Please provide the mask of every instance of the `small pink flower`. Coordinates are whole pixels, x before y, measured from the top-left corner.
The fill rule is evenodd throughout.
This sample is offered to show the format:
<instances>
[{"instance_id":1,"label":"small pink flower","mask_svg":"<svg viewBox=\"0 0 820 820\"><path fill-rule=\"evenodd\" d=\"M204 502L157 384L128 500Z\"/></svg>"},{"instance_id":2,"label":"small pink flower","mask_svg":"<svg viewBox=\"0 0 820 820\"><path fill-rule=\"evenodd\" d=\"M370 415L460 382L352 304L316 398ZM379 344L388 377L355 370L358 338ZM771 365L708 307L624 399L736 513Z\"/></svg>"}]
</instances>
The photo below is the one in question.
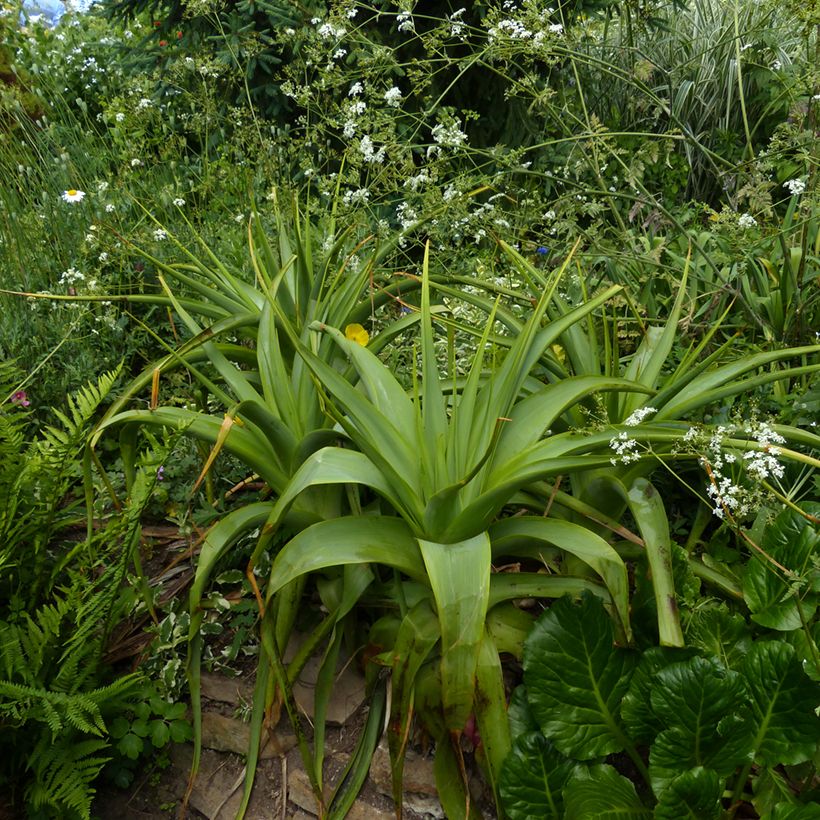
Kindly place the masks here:
<instances>
[{"instance_id":1,"label":"small pink flower","mask_svg":"<svg viewBox=\"0 0 820 820\"><path fill-rule=\"evenodd\" d=\"M26 392L22 390L18 390L12 394L11 399L12 404L19 405L23 407L28 407L31 403L28 398Z\"/></svg>"}]
</instances>

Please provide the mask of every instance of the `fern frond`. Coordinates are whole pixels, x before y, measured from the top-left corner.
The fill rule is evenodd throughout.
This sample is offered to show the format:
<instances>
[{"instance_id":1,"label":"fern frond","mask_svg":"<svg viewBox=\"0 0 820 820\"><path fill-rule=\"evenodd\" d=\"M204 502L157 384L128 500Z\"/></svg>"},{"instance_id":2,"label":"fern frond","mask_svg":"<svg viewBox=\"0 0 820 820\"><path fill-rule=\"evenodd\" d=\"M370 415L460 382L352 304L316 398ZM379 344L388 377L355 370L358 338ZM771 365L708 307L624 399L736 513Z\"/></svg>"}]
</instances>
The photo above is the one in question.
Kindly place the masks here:
<instances>
[{"instance_id":1,"label":"fern frond","mask_svg":"<svg viewBox=\"0 0 820 820\"><path fill-rule=\"evenodd\" d=\"M91 807L95 791L91 785L110 758L98 755L108 745L105 741L91 740L50 744L41 739L31 756L29 766L34 775L34 780L27 790L27 799L30 806L37 809L50 808L65 817L77 816L85 820L90 817Z\"/></svg>"}]
</instances>

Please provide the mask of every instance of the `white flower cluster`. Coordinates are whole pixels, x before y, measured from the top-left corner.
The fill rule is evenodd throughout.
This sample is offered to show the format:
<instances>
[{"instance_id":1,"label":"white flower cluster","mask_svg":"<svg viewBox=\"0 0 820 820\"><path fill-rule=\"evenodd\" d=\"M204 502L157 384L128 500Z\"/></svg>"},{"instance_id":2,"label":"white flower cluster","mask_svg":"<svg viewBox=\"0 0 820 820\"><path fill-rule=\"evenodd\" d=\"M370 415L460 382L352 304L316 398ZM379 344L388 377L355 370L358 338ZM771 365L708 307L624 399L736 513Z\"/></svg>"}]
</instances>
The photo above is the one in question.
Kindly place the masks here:
<instances>
[{"instance_id":1,"label":"white flower cluster","mask_svg":"<svg viewBox=\"0 0 820 820\"><path fill-rule=\"evenodd\" d=\"M747 213L743 213L738 219L738 224L740 228L745 229L751 228L756 226L757 222L754 217Z\"/></svg>"},{"instance_id":2,"label":"white flower cluster","mask_svg":"<svg viewBox=\"0 0 820 820\"><path fill-rule=\"evenodd\" d=\"M365 188L361 188L356 190L350 190L346 191L343 197L343 202L345 205L364 204L370 199L370 192Z\"/></svg>"},{"instance_id":3,"label":"white flower cluster","mask_svg":"<svg viewBox=\"0 0 820 820\"><path fill-rule=\"evenodd\" d=\"M363 158L366 163L373 163L380 164L384 163L386 151L383 145L377 152L369 135L363 135L360 141L359 150Z\"/></svg>"},{"instance_id":4,"label":"white flower cluster","mask_svg":"<svg viewBox=\"0 0 820 820\"><path fill-rule=\"evenodd\" d=\"M761 423L753 430L749 430L757 442L763 447L763 451L747 451L744 455L747 472L759 480L763 480L770 476L780 479L784 477L784 467L776 457L781 453L777 445L785 443L785 439L767 424Z\"/></svg>"},{"instance_id":5,"label":"white flower cluster","mask_svg":"<svg viewBox=\"0 0 820 820\"><path fill-rule=\"evenodd\" d=\"M324 39L336 38L337 39L344 37L347 32L343 25L335 25L331 23L324 23L317 29L317 33Z\"/></svg>"},{"instance_id":6,"label":"white flower cluster","mask_svg":"<svg viewBox=\"0 0 820 820\"><path fill-rule=\"evenodd\" d=\"M362 100L353 100L348 103L346 107L346 112L348 117L343 127L343 135L346 139L350 139L355 135L358 125L356 118L360 116L366 111L367 107L366 103ZM357 84L361 86L360 82L351 87L349 94L353 94ZM355 94L361 93L356 91Z\"/></svg>"},{"instance_id":7,"label":"white flower cluster","mask_svg":"<svg viewBox=\"0 0 820 820\"><path fill-rule=\"evenodd\" d=\"M626 426L633 427L638 425L647 417L657 412L657 408L649 406L644 406L636 409L623 423Z\"/></svg>"},{"instance_id":8,"label":"white flower cluster","mask_svg":"<svg viewBox=\"0 0 820 820\"><path fill-rule=\"evenodd\" d=\"M614 466L632 463L640 459L640 455L638 451L638 442L630 437L627 432L623 431L615 437L610 440L610 447L615 453L615 457L610 459L610 463Z\"/></svg>"},{"instance_id":9,"label":"white flower cluster","mask_svg":"<svg viewBox=\"0 0 820 820\"><path fill-rule=\"evenodd\" d=\"M432 128L432 136L434 141L438 146L452 148L457 148L467 142L467 135L460 128L461 120L456 121L448 125L440 123Z\"/></svg>"},{"instance_id":10,"label":"white flower cluster","mask_svg":"<svg viewBox=\"0 0 820 820\"><path fill-rule=\"evenodd\" d=\"M153 236L156 241L164 241L168 236L167 232L163 228L158 228L153 232Z\"/></svg>"},{"instance_id":11,"label":"white flower cluster","mask_svg":"<svg viewBox=\"0 0 820 820\"><path fill-rule=\"evenodd\" d=\"M783 187L787 188L791 195L800 195L805 192L806 184L802 179L797 178L788 181L784 183Z\"/></svg>"},{"instance_id":12,"label":"white flower cluster","mask_svg":"<svg viewBox=\"0 0 820 820\"><path fill-rule=\"evenodd\" d=\"M384 93L384 98L388 106L395 108L400 108L402 97L402 91L397 87L393 86Z\"/></svg>"},{"instance_id":13,"label":"white flower cluster","mask_svg":"<svg viewBox=\"0 0 820 820\"><path fill-rule=\"evenodd\" d=\"M72 267L63 272L59 280L60 285L70 286L78 282L83 282L85 278L84 274Z\"/></svg>"},{"instance_id":14,"label":"white flower cluster","mask_svg":"<svg viewBox=\"0 0 820 820\"><path fill-rule=\"evenodd\" d=\"M749 424L741 430L755 441L762 449L745 451L741 462L734 453L723 451L724 437L735 432L735 427L718 426L713 433L706 448L706 455L699 459L709 475L707 494L714 505L713 514L723 519L727 512L736 516L744 516L754 512L756 497L755 489L746 489L725 473L733 464L743 465L748 476L759 482L771 477L779 479L785 475L784 467L777 457L781 451L777 445L785 443L785 439L763 421L753 426ZM694 441L697 436L696 428L692 427L683 439L688 442Z\"/></svg>"},{"instance_id":15,"label":"white flower cluster","mask_svg":"<svg viewBox=\"0 0 820 820\"><path fill-rule=\"evenodd\" d=\"M499 22L497 26L491 27L488 31L488 36L491 42L504 36L514 39L524 40L532 38L533 34L522 22L512 19L504 19Z\"/></svg>"},{"instance_id":16,"label":"white flower cluster","mask_svg":"<svg viewBox=\"0 0 820 820\"><path fill-rule=\"evenodd\" d=\"M402 11L397 15L396 19L398 26L398 31L402 33L415 33L415 27L411 12L407 11Z\"/></svg>"},{"instance_id":17,"label":"white flower cluster","mask_svg":"<svg viewBox=\"0 0 820 820\"><path fill-rule=\"evenodd\" d=\"M407 178L404 183L404 187L416 192L422 187L430 181L429 175L422 169L418 174Z\"/></svg>"},{"instance_id":18,"label":"white flower cluster","mask_svg":"<svg viewBox=\"0 0 820 820\"><path fill-rule=\"evenodd\" d=\"M450 25L450 35L453 37L463 38L464 34L465 25L461 19L466 11L463 7L450 14L447 18Z\"/></svg>"},{"instance_id":19,"label":"white flower cluster","mask_svg":"<svg viewBox=\"0 0 820 820\"><path fill-rule=\"evenodd\" d=\"M396 209L396 217L404 232L418 220L418 213L405 202L400 202Z\"/></svg>"}]
</instances>

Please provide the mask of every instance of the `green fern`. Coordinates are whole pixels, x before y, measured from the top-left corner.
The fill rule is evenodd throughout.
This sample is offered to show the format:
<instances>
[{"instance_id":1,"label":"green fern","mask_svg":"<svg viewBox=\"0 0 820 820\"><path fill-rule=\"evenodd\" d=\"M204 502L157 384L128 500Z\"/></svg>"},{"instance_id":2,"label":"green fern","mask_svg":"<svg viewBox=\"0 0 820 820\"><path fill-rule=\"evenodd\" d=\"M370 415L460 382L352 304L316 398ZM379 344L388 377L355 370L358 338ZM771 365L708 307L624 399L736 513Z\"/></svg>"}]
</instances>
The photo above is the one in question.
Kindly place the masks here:
<instances>
[{"instance_id":1,"label":"green fern","mask_svg":"<svg viewBox=\"0 0 820 820\"><path fill-rule=\"evenodd\" d=\"M27 803L34 809L51 808L64 817L78 816L85 818L90 817L91 807L95 791L89 784L96 779L104 765L110 758L99 755L108 745L102 740L88 740L77 743L62 742L49 744L47 738L41 738L32 757L33 780L27 790Z\"/></svg>"},{"instance_id":2,"label":"green fern","mask_svg":"<svg viewBox=\"0 0 820 820\"><path fill-rule=\"evenodd\" d=\"M65 524L77 521L82 491L82 456L93 421L119 373L109 372L68 398L64 410L54 412L54 423L39 430L36 438L30 436L29 412L5 399L18 387L20 376L12 364L0 361L0 745L5 751L0 763L0 786L33 809L64 818L89 818L94 789L92 784L107 760L106 714L119 713L137 688L138 676L130 674L104 686L102 660L107 634L116 615L120 591L139 539L141 515L151 495L156 468L143 470L127 508L85 543L60 542Z\"/></svg>"}]
</instances>

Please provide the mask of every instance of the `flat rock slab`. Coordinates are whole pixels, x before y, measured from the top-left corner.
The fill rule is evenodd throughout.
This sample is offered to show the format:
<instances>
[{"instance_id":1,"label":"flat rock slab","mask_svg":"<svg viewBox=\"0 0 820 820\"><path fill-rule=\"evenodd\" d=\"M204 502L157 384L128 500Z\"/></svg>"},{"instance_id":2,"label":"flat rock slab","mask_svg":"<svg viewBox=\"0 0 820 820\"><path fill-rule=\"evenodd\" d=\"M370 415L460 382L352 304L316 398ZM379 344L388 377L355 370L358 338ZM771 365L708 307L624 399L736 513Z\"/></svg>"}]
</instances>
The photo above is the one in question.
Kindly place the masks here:
<instances>
[{"instance_id":1,"label":"flat rock slab","mask_svg":"<svg viewBox=\"0 0 820 820\"><path fill-rule=\"evenodd\" d=\"M201 677L201 695L208 700L232 704L237 706L243 703L251 703L253 698L253 684L244 677L230 677L212 673L202 672Z\"/></svg>"},{"instance_id":2,"label":"flat rock slab","mask_svg":"<svg viewBox=\"0 0 820 820\"><path fill-rule=\"evenodd\" d=\"M419 755L411 749L407 751L403 773L403 805L417 814L437 818L445 818L444 812L438 798L432 758ZM389 752L386 742L382 741L375 751L370 770L370 778L376 789L384 795L392 799L392 779Z\"/></svg>"},{"instance_id":3,"label":"flat rock slab","mask_svg":"<svg viewBox=\"0 0 820 820\"><path fill-rule=\"evenodd\" d=\"M202 712L202 743L205 748L247 756L250 744L250 725L238 719L213 712ZM260 752L261 759L268 759L284 755L297 744L295 736L275 730L268 734Z\"/></svg>"},{"instance_id":4,"label":"flat rock slab","mask_svg":"<svg viewBox=\"0 0 820 820\"><path fill-rule=\"evenodd\" d=\"M234 757L203 749L200 765L200 769L190 797L190 806L209 820L235 820L242 800L245 770L242 761ZM252 796L245 816L246 820L267 820L279 816L282 803L282 791L273 774L277 765L270 763L257 769ZM180 748L174 756L176 764L183 768L190 768L193 747L188 746Z\"/></svg>"},{"instance_id":5,"label":"flat rock slab","mask_svg":"<svg viewBox=\"0 0 820 820\"><path fill-rule=\"evenodd\" d=\"M336 676L333 682L326 718L328 723L338 726L345 724L365 700L365 681L363 676L349 660L340 656ZM314 698L316 685L321 664L321 658L311 657L305 665L298 679L292 687L293 696L300 710L313 721L314 715ZM300 634L293 634L284 657L286 663L293 658L304 639Z\"/></svg>"},{"instance_id":6,"label":"flat rock slab","mask_svg":"<svg viewBox=\"0 0 820 820\"><path fill-rule=\"evenodd\" d=\"M299 807L301 811L291 817L302 817L312 820L317 816L318 808L307 774L303 770L299 769L288 773L287 782L287 795L289 802ZM346 820L395 820L395 812L378 808L362 800L356 800L346 816ZM324 790L329 793L328 789Z\"/></svg>"}]
</instances>

